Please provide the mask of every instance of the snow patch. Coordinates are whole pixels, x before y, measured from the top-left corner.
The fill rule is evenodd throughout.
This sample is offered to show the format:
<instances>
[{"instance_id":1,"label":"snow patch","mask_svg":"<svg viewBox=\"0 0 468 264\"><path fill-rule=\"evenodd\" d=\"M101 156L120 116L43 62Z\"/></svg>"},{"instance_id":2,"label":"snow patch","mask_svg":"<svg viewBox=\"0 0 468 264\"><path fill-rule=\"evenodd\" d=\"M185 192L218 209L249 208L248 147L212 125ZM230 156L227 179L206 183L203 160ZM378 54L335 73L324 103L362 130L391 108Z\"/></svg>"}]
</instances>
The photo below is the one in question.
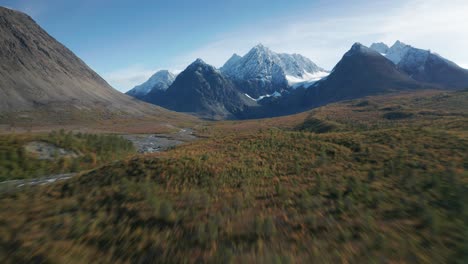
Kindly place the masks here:
<instances>
[{"instance_id":1,"label":"snow patch","mask_svg":"<svg viewBox=\"0 0 468 264\"><path fill-rule=\"evenodd\" d=\"M285 76L289 84L293 89L303 86L307 87L322 79L326 77L330 74L330 72L322 71L312 73L304 71L301 78L289 75Z\"/></svg>"},{"instance_id":2,"label":"snow patch","mask_svg":"<svg viewBox=\"0 0 468 264\"><path fill-rule=\"evenodd\" d=\"M255 99L246 93L245 94L247 97L253 100L258 102L259 101L260 101L265 98L274 97L281 97L281 93L280 93L277 91L273 92L275 93L263 95L259 97L256 99Z\"/></svg>"},{"instance_id":3,"label":"snow patch","mask_svg":"<svg viewBox=\"0 0 468 264\"><path fill-rule=\"evenodd\" d=\"M250 99L255 101L257 100L251 97L251 96L246 93L243 94L245 95Z\"/></svg>"}]
</instances>

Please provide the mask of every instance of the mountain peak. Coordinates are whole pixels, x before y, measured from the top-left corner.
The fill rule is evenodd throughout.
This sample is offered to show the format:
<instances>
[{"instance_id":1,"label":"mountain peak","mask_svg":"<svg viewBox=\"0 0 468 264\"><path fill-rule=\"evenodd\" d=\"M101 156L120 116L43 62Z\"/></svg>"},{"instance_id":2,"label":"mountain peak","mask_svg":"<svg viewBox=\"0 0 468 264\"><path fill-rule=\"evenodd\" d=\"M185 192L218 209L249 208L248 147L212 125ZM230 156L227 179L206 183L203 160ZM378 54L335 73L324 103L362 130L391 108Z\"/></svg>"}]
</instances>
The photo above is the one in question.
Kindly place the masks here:
<instances>
[{"instance_id":1,"label":"mountain peak","mask_svg":"<svg viewBox=\"0 0 468 264\"><path fill-rule=\"evenodd\" d=\"M231 60L233 58L241 58L241 56L236 53L235 53L231 56Z\"/></svg>"},{"instance_id":2,"label":"mountain peak","mask_svg":"<svg viewBox=\"0 0 468 264\"><path fill-rule=\"evenodd\" d=\"M206 63L203 59L199 58L198 58L191 64L195 64L196 65L197 64L206 65Z\"/></svg>"},{"instance_id":3,"label":"mountain peak","mask_svg":"<svg viewBox=\"0 0 468 264\"><path fill-rule=\"evenodd\" d=\"M215 67L207 63L203 60L200 58L198 58L185 69L181 74L186 71L188 70L188 71L207 72L214 72L219 70L215 68Z\"/></svg>"},{"instance_id":4,"label":"mountain peak","mask_svg":"<svg viewBox=\"0 0 468 264\"><path fill-rule=\"evenodd\" d=\"M136 98L140 99L147 95L154 90L160 90L164 91L172 84L175 79L176 75L171 72L167 70L160 70L155 73L145 82L141 84L136 86L132 89L125 94L127 94Z\"/></svg>"},{"instance_id":5,"label":"mountain peak","mask_svg":"<svg viewBox=\"0 0 468 264\"><path fill-rule=\"evenodd\" d=\"M260 43L258 44L252 48L251 52L264 54L267 53L271 53L271 50L267 47Z\"/></svg>"},{"instance_id":6,"label":"mountain peak","mask_svg":"<svg viewBox=\"0 0 468 264\"><path fill-rule=\"evenodd\" d=\"M351 48L345 55L345 56L349 56L357 54L376 54L377 52L369 48L358 42L357 42L353 44Z\"/></svg>"},{"instance_id":7,"label":"mountain peak","mask_svg":"<svg viewBox=\"0 0 468 264\"><path fill-rule=\"evenodd\" d=\"M235 54L226 62L220 70L225 74L238 81L249 81L243 87L243 91L251 96L257 97L282 91L290 88L289 85L318 78L317 76L323 76L327 72L309 59L299 54L295 54L277 53L271 50L260 43L252 48L247 54L242 57Z\"/></svg>"},{"instance_id":8,"label":"mountain peak","mask_svg":"<svg viewBox=\"0 0 468 264\"><path fill-rule=\"evenodd\" d=\"M371 44L370 49L372 49L382 54L387 54L390 48L389 46L382 42L377 42L379 43L375 43Z\"/></svg>"},{"instance_id":9,"label":"mountain peak","mask_svg":"<svg viewBox=\"0 0 468 264\"><path fill-rule=\"evenodd\" d=\"M372 44L371 49L381 53L396 66L400 70L410 76L415 80L422 82L435 84L451 88L460 88L468 86L468 72L452 62L431 51L417 48L397 40L393 45L384 52L382 50L383 44Z\"/></svg>"},{"instance_id":10,"label":"mountain peak","mask_svg":"<svg viewBox=\"0 0 468 264\"><path fill-rule=\"evenodd\" d=\"M399 48L403 48L408 47L410 46L398 40L392 45L391 49L392 47L392 49Z\"/></svg>"},{"instance_id":11,"label":"mountain peak","mask_svg":"<svg viewBox=\"0 0 468 264\"><path fill-rule=\"evenodd\" d=\"M361 49L361 48L365 47L364 45L359 42L357 42L353 44L351 48L353 50Z\"/></svg>"},{"instance_id":12,"label":"mountain peak","mask_svg":"<svg viewBox=\"0 0 468 264\"><path fill-rule=\"evenodd\" d=\"M229 64L230 63L235 62L242 58L242 56L241 56L236 53L234 53L228 60L225 64Z\"/></svg>"},{"instance_id":13,"label":"mountain peak","mask_svg":"<svg viewBox=\"0 0 468 264\"><path fill-rule=\"evenodd\" d=\"M254 45L254 48L259 49L265 49L266 48L262 43L258 43L255 47Z\"/></svg>"}]
</instances>

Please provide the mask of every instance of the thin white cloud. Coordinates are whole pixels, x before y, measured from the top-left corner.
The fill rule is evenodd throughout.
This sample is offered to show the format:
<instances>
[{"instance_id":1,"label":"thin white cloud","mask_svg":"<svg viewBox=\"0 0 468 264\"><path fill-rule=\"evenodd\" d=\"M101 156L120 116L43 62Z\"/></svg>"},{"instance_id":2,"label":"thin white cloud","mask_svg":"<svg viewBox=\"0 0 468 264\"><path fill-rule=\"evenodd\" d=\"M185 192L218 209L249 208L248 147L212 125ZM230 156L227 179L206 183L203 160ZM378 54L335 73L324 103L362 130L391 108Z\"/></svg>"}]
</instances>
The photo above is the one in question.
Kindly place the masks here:
<instances>
[{"instance_id":1,"label":"thin white cloud","mask_svg":"<svg viewBox=\"0 0 468 264\"><path fill-rule=\"evenodd\" d=\"M191 52L174 59L174 63L180 64L187 63L199 57L219 68L233 53L243 54L254 45L260 42L278 52L300 53L308 57L323 67L331 69L354 42L360 42L369 45L373 42L383 41L391 45L397 39L417 47L433 50L443 56L460 64L468 64L468 53L464 51L468 45L468 30L466 30L468 9L468 1L462 0L445 1L433 0L414 0L405 2L398 7L390 6L383 4L360 9L361 12L351 12L347 16L333 14L320 18L315 18L312 14L306 18L296 18L286 22L282 21L280 25L275 24L252 26L224 35L217 40Z\"/></svg>"},{"instance_id":2,"label":"thin white cloud","mask_svg":"<svg viewBox=\"0 0 468 264\"><path fill-rule=\"evenodd\" d=\"M464 52L468 46L468 31L465 27L468 23L468 1L462 0L443 1L437 0L411 0L398 5L384 3L366 6L350 11L345 15L331 12L325 16L314 16L313 9L310 16L296 16L285 19L278 19L279 23L269 21L263 24L259 22L233 32L228 32L220 36L214 41L192 51L174 58L169 64L177 66L172 68L183 69L197 58L201 58L210 64L219 67L234 53L242 55L255 45L261 43L278 52L297 53L307 56L319 65L327 69L332 69L354 42L360 42L366 45L376 42L383 41L390 45L399 40L419 48L430 49L466 68L468 64L468 52ZM131 67L103 75L118 90L124 91L147 80L156 70L140 67Z\"/></svg>"},{"instance_id":3,"label":"thin white cloud","mask_svg":"<svg viewBox=\"0 0 468 264\"><path fill-rule=\"evenodd\" d=\"M468 22L468 1L464 0L453 0L449 1L431 0L414 0L403 6L395 13L388 16L383 28L385 35L382 39L387 42L397 39L417 47L434 51L443 56L460 64L468 64L468 54L465 49L468 45L468 32L467 28Z\"/></svg>"}]
</instances>

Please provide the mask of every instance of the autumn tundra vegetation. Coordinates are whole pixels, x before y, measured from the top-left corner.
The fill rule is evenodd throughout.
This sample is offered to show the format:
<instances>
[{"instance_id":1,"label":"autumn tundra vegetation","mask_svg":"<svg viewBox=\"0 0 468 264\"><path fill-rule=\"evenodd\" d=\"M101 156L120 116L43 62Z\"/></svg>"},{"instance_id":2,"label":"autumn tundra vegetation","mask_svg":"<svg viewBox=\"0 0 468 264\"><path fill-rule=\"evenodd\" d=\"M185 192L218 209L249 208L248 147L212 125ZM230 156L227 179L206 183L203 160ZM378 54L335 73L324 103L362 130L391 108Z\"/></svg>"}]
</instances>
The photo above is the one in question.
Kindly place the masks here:
<instances>
[{"instance_id":1,"label":"autumn tundra vegetation","mask_svg":"<svg viewBox=\"0 0 468 264\"><path fill-rule=\"evenodd\" d=\"M271 119L242 121L204 122L199 124L195 133L200 139L157 154L136 155L130 143L114 135L92 135L61 131L43 135L22 135L2 137L2 172L7 168L17 178L26 177L33 166L21 163L17 157L26 157L20 145L32 140L43 140L80 154L73 158L53 163L26 158L26 163L60 172L77 170L84 172L68 180L42 186L26 186L18 190L0 192L0 256L5 262L16 263L94 263L201 263L348 263L466 263L468 259L468 124L467 91L451 93L427 92L371 97L328 105L302 114Z\"/></svg>"}]
</instances>

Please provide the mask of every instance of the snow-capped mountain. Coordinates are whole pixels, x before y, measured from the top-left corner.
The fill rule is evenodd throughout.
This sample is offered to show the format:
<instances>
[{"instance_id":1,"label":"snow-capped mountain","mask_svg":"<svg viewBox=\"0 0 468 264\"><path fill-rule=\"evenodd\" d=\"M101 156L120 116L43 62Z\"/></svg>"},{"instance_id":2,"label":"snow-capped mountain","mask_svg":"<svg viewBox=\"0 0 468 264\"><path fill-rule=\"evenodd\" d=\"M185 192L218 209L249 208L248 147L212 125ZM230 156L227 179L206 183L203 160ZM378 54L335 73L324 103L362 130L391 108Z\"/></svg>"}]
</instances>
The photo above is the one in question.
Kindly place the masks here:
<instances>
[{"instance_id":1,"label":"snow-capped mountain","mask_svg":"<svg viewBox=\"0 0 468 264\"><path fill-rule=\"evenodd\" d=\"M376 43L371 45L371 48L379 52L395 64L402 71L406 73L416 80L439 85L443 88L455 88L455 89L468 87L468 71L460 67L454 63L431 51L415 48L397 40L391 48L382 43Z\"/></svg>"},{"instance_id":2,"label":"snow-capped mountain","mask_svg":"<svg viewBox=\"0 0 468 264\"><path fill-rule=\"evenodd\" d=\"M408 45L397 40L391 47L387 46L386 44L381 42L377 43L373 43L370 47L370 49L372 49L380 53L395 64L397 65L412 47Z\"/></svg>"},{"instance_id":3,"label":"snow-capped mountain","mask_svg":"<svg viewBox=\"0 0 468 264\"><path fill-rule=\"evenodd\" d=\"M374 43L369 47L372 49L380 53L385 56L388 52L389 48L390 49L385 43L380 42L378 43Z\"/></svg>"},{"instance_id":4,"label":"snow-capped mountain","mask_svg":"<svg viewBox=\"0 0 468 264\"><path fill-rule=\"evenodd\" d=\"M235 53L234 53L228 61L226 61L226 62L221 69L225 69L228 70L232 69L236 67L238 62L242 59L242 57Z\"/></svg>"},{"instance_id":5,"label":"snow-capped mountain","mask_svg":"<svg viewBox=\"0 0 468 264\"><path fill-rule=\"evenodd\" d=\"M315 97L319 94L332 101L339 97L348 99L391 91L398 90L408 90L421 88L420 84L402 72L397 69L397 67L378 52L359 43L355 43L334 68L332 73L325 79L314 84L314 90L309 89L311 94L310 98L316 100ZM326 100L322 99L321 103Z\"/></svg>"},{"instance_id":6,"label":"snow-capped mountain","mask_svg":"<svg viewBox=\"0 0 468 264\"><path fill-rule=\"evenodd\" d=\"M306 89L300 88L293 90L288 93L284 93L281 97L260 101L261 107L259 108L247 109L251 111L244 114L250 118L261 118L292 114L334 102L353 99L367 96L400 91L408 91L434 87L427 87L423 84L409 77L409 76L396 68L398 67L379 53L359 43L355 43L348 52L344 54L342 58L327 77L322 79Z\"/></svg>"},{"instance_id":7,"label":"snow-capped mountain","mask_svg":"<svg viewBox=\"0 0 468 264\"><path fill-rule=\"evenodd\" d=\"M276 92L281 92L289 88L289 86L302 82L319 79L326 75L326 71L318 66L309 59L299 54L286 54L276 53L261 44L259 44L250 50L246 55L242 57L236 54L231 57L220 70L225 74L232 78L236 81L241 83L240 87L244 87L244 92L253 97L258 97Z\"/></svg>"},{"instance_id":8,"label":"snow-capped mountain","mask_svg":"<svg viewBox=\"0 0 468 264\"><path fill-rule=\"evenodd\" d=\"M240 92L232 81L213 66L207 64L201 59L197 59L178 75L172 85L165 91L151 98L146 98L148 102L156 104L175 111L194 113L205 118L214 119L230 119L234 118L247 107L256 106L257 103L244 94Z\"/></svg>"},{"instance_id":9,"label":"snow-capped mountain","mask_svg":"<svg viewBox=\"0 0 468 264\"><path fill-rule=\"evenodd\" d=\"M167 70L161 70L152 75L147 81L140 85L136 86L132 89L125 94L127 94L136 98L140 99L144 97L148 94L154 89L163 91L167 89L174 81L176 76L175 74Z\"/></svg>"}]
</instances>

